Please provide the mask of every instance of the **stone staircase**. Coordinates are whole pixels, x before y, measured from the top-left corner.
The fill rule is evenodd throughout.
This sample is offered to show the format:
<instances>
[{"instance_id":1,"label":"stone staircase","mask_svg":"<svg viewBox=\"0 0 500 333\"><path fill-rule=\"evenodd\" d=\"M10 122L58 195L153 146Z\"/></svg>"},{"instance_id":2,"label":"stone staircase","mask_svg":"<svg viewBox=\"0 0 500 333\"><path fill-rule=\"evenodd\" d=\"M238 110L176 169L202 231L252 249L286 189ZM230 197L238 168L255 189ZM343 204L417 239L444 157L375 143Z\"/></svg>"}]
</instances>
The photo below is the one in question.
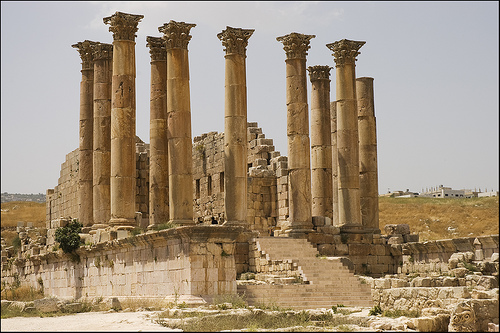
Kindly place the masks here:
<instances>
[{"instance_id":1,"label":"stone staircase","mask_svg":"<svg viewBox=\"0 0 500 333\"><path fill-rule=\"evenodd\" d=\"M370 285L361 284L360 280L346 267L342 264L340 258L323 258L317 257L318 251L305 239L298 239L282 237L260 237L256 239L257 250L269 260L283 260L288 259L297 264L299 273L307 284L282 284L238 285L237 290L239 294L244 294L249 305L265 304L278 306L284 308L302 309L321 308L330 308L335 305L372 307L373 304Z\"/></svg>"}]
</instances>

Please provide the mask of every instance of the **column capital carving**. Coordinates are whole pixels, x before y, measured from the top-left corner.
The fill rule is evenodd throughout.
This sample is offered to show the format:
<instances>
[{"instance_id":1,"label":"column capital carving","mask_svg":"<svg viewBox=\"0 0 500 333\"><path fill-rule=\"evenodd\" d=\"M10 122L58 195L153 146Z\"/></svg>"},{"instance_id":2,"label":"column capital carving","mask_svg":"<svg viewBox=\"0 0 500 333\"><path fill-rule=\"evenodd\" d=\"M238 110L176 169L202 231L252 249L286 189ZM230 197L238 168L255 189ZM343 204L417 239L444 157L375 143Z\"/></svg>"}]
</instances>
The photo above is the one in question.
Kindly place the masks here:
<instances>
[{"instance_id":1,"label":"column capital carving","mask_svg":"<svg viewBox=\"0 0 500 333\"><path fill-rule=\"evenodd\" d=\"M82 70L86 70L93 69L93 47L100 43L87 40L72 45L73 48L76 48L80 55L80 57L82 61Z\"/></svg>"},{"instance_id":2,"label":"column capital carving","mask_svg":"<svg viewBox=\"0 0 500 333\"><path fill-rule=\"evenodd\" d=\"M287 59L305 59L307 55L307 51L310 47L309 43L312 38L317 37L314 35L308 35L292 32L293 33L276 38L276 40L283 43L283 47L286 53Z\"/></svg>"},{"instance_id":3,"label":"column capital carving","mask_svg":"<svg viewBox=\"0 0 500 333\"><path fill-rule=\"evenodd\" d=\"M160 37L156 37L148 36L146 38L147 44L146 42L146 47L149 47L150 56L152 61L166 61L166 47L165 45L166 43L164 39Z\"/></svg>"},{"instance_id":4,"label":"column capital carving","mask_svg":"<svg viewBox=\"0 0 500 333\"><path fill-rule=\"evenodd\" d=\"M135 33L137 32L138 28L138 24L141 19L144 18L144 15L139 15L123 13L118 11L112 15L108 17L103 18L103 22L110 25L109 30L111 32L113 32L113 40L128 40L133 41L136 37Z\"/></svg>"},{"instance_id":5,"label":"column capital carving","mask_svg":"<svg viewBox=\"0 0 500 333\"><path fill-rule=\"evenodd\" d=\"M354 64L357 59L355 58L360 54L359 49L367 42L363 41L356 41L344 39L334 42L335 43L326 44L327 48L333 51L333 55L337 67L342 66L346 64Z\"/></svg>"},{"instance_id":6,"label":"column capital carving","mask_svg":"<svg viewBox=\"0 0 500 333\"><path fill-rule=\"evenodd\" d=\"M163 38L166 42L166 48L169 49L176 48L187 49L187 46L192 37L193 36L189 35L190 29L196 26L196 24L187 23L183 22L177 22L172 20L157 29L164 34Z\"/></svg>"},{"instance_id":7,"label":"column capital carving","mask_svg":"<svg viewBox=\"0 0 500 333\"><path fill-rule=\"evenodd\" d=\"M248 44L248 40L251 36L255 30L253 29L231 28L233 27L226 26L226 30L224 30L220 33L216 35L222 42L226 55L231 54L237 54L245 56L246 54L246 48Z\"/></svg>"},{"instance_id":8,"label":"column capital carving","mask_svg":"<svg viewBox=\"0 0 500 333\"><path fill-rule=\"evenodd\" d=\"M94 61L97 60L107 60L112 59L113 51L113 46L112 44L102 43L97 43L93 48L93 55Z\"/></svg>"},{"instance_id":9,"label":"column capital carving","mask_svg":"<svg viewBox=\"0 0 500 333\"><path fill-rule=\"evenodd\" d=\"M325 65L317 65L315 66L310 66L306 69L309 71L310 77L310 81L312 82L318 80L329 80L330 75L330 71L332 67Z\"/></svg>"}]
</instances>

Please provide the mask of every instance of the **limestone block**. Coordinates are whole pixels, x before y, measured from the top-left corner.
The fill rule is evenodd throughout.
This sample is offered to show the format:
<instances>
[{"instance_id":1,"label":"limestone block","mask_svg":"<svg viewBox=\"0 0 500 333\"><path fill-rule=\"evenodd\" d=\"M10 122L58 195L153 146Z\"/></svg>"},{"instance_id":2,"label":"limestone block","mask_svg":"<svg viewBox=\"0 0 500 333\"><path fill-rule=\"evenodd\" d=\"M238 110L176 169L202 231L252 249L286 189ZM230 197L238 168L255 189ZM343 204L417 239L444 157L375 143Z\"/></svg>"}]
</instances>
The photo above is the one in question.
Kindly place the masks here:
<instances>
[{"instance_id":1,"label":"limestone block","mask_svg":"<svg viewBox=\"0 0 500 333\"><path fill-rule=\"evenodd\" d=\"M400 244L404 243L404 240L402 236L400 235L395 235L397 234L393 235L387 240L387 244L391 245L394 244Z\"/></svg>"},{"instance_id":2,"label":"limestone block","mask_svg":"<svg viewBox=\"0 0 500 333\"><path fill-rule=\"evenodd\" d=\"M412 319L414 325L417 331L422 332L447 332L448 328L448 323L451 315L445 314L439 314L431 317L421 317Z\"/></svg>"},{"instance_id":3,"label":"limestone block","mask_svg":"<svg viewBox=\"0 0 500 333\"><path fill-rule=\"evenodd\" d=\"M493 253L491 256L491 257L490 261L495 262L499 262L499 253Z\"/></svg>"},{"instance_id":4,"label":"limestone block","mask_svg":"<svg viewBox=\"0 0 500 333\"><path fill-rule=\"evenodd\" d=\"M349 255L349 248L348 244L335 244L335 254L338 255L342 256L343 255Z\"/></svg>"},{"instance_id":5,"label":"limestone block","mask_svg":"<svg viewBox=\"0 0 500 333\"><path fill-rule=\"evenodd\" d=\"M375 287L377 289L390 289L391 287L391 279L379 278L381 279L374 279Z\"/></svg>"},{"instance_id":6,"label":"limestone block","mask_svg":"<svg viewBox=\"0 0 500 333\"><path fill-rule=\"evenodd\" d=\"M318 251L320 255L330 256L334 256L335 254L335 250L336 246L333 244L322 244L318 245Z\"/></svg>"},{"instance_id":7,"label":"limestone block","mask_svg":"<svg viewBox=\"0 0 500 333\"><path fill-rule=\"evenodd\" d=\"M493 276L481 276L477 282L477 285L479 289L485 290L489 290L494 288L498 288L499 284L498 283L498 279Z\"/></svg>"},{"instance_id":8,"label":"limestone block","mask_svg":"<svg viewBox=\"0 0 500 333\"><path fill-rule=\"evenodd\" d=\"M56 298L44 298L42 299L34 300L34 306L38 311L43 312L56 312L59 310L58 303L59 300Z\"/></svg>"},{"instance_id":9,"label":"limestone block","mask_svg":"<svg viewBox=\"0 0 500 333\"><path fill-rule=\"evenodd\" d=\"M405 243L414 242L418 242L419 240L419 235L417 234L403 234L403 239Z\"/></svg>"},{"instance_id":10,"label":"limestone block","mask_svg":"<svg viewBox=\"0 0 500 333\"><path fill-rule=\"evenodd\" d=\"M349 255L352 256L367 256L370 254L371 246L370 244L349 244Z\"/></svg>"}]
</instances>

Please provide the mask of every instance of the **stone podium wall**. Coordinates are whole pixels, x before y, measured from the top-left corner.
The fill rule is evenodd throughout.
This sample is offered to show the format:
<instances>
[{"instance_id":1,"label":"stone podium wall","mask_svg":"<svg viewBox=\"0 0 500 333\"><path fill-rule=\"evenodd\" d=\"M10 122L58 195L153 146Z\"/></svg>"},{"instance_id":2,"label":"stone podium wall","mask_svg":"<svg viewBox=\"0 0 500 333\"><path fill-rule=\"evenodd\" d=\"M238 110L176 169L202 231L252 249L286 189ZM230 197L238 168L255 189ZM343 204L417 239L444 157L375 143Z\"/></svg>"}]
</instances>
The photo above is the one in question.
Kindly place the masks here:
<instances>
[{"instance_id":1,"label":"stone podium wall","mask_svg":"<svg viewBox=\"0 0 500 333\"><path fill-rule=\"evenodd\" d=\"M105 296L124 297L153 297L160 298L187 295L187 300L200 301L200 297L209 301L214 295L229 294L236 294L235 240L242 231L241 228L220 226L191 226L159 231L82 247L78 251L79 263L61 252L48 252L32 255L27 259L16 259L9 266L2 265L2 278L8 284L12 283L17 275L22 284L39 288L41 278L46 295L69 298Z\"/></svg>"}]
</instances>

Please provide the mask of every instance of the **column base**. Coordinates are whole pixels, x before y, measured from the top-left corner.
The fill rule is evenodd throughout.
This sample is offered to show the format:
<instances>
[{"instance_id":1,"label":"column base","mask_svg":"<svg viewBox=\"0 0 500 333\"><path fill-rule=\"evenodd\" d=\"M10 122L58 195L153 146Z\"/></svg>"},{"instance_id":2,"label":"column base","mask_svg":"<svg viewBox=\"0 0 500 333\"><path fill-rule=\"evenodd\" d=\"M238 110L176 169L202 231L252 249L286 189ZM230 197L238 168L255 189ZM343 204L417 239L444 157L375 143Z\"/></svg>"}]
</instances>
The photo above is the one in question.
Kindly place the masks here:
<instances>
[{"instance_id":1,"label":"column base","mask_svg":"<svg viewBox=\"0 0 500 333\"><path fill-rule=\"evenodd\" d=\"M169 223L178 225L179 226L189 226L194 225L196 224L194 220L189 220L173 219L174 220L169 220Z\"/></svg>"},{"instance_id":2,"label":"column base","mask_svg":"<svg viewBox=\"0 0 500 333\"><path fill-rule=\"evenodd\" d=\"M285 230L280 232L279 237L301 238L307 238L309 233L311 233L316 232L312 229L287 229Z\"/></svg>"},{"instance_id":3,"label":"column base","mask_svg":"<svg viewBox=\"0 0 500 333\"><path fill-rule=\"evenodd\" d=\"M341 233L368 233L364 226L359 224L345 224L340 226L339 225Z\"/></svg>"},{"instance_id":4,"label":"column base","mask_svg":"<svg viewBox=\"0 0 500 333\"><path fill-rule=\"evenodd\" d=\"M123 226L127 227L128 226L132 227L132 228L136 226L136 219L134 218L111 218L109 222L109 225L115 227Z\"/></svg>"},{"instance_id":5,"label":"column base","mask_svg":"<svg viewBox=\"0 0 500 333\"><path fill-rule=\"evenodd\" d=\"M98 224L93 224L92 227L93 230L102 229L104 229L110 226L108 224L100 223L96 223Z\"/></svg>"}]
</instances>

